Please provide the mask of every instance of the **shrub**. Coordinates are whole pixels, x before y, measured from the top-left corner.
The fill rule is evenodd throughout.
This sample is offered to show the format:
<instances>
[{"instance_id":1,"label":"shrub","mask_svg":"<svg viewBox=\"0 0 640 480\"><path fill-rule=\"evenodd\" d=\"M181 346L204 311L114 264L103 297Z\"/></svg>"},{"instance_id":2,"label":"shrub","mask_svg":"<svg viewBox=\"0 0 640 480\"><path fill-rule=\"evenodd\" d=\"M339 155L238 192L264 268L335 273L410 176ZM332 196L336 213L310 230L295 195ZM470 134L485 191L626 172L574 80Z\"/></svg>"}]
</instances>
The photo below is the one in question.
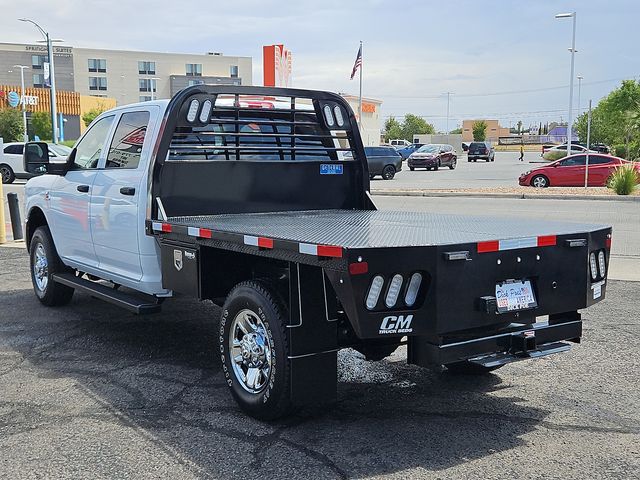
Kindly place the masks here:
<instances>
[{"instance_id":1,"label":"shrub","mask_svg":"<svg viewBox=\"0 0 640 480\"><path fill-rule=\"evenodd\" d=\"M543 158L544 160L551 161L555 161L560 159L566 156L566 151L556 150L554 151L548 151L544 153Z\"/></svg>"},{"instance_id":2,"label":"shrub","mask_svg":"<svg viewBox=\"0 0 640 480\"><path fill-rule=\"evenodd\" d=\"M625 158L626 154L626 146L623 144L617 144L612 147L612 154L616 156L621 158Z\"/></svg>"},{"instance_id":3,"label":"shrub","mask_svg":"<svg viewBox=\"0 0 640 480\"><path fill-rule=\"evenodd\" d=\"M607 186L613 190L619 195L629 195L634 191L638 183L640 183L640 176L636 168L635 164L628 164L618 167L615 172L611 175Z\"/></svg>"},{"instance_id":4,"label":"shrub","mask_svg":"<svg viewBox=\"0 0 640 480\"><path fill-rule=\"evenodd\" d=\"M21 141L23 137L23 122L20 110L16 109L4 109L0 111L0 137L2 137L5 142Z\"/></svg>"}]
</instances>

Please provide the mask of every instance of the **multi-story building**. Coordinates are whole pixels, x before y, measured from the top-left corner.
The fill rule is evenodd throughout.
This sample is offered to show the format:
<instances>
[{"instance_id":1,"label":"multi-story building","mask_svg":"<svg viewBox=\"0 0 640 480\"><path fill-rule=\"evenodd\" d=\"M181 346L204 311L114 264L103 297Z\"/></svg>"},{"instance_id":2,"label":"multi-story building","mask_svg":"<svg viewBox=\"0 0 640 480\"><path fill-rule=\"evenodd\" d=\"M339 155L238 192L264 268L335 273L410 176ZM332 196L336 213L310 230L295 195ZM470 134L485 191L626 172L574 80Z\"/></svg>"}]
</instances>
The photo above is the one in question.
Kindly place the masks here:
<instances>
[{"instance_id":1,"label":"multi-story building","mask_svg":"<svg viewBox=\"0 0 640 480\"><path fill-rule=\"evenodd\" d=\"M82 95L114 98L119 105L160 98L169 98L179 90L189 85L200 83L252 85L252 57L227 56L220 53L190 54L94 49L55 45L54 50L54 73L57 90L77 92ZM23 65L30 67L25 72L25 87L44 87L44 65L47 60L46 45L0 43L0 85L20 85L20 70L13 65Z\"/></svg>"}]
</instances>

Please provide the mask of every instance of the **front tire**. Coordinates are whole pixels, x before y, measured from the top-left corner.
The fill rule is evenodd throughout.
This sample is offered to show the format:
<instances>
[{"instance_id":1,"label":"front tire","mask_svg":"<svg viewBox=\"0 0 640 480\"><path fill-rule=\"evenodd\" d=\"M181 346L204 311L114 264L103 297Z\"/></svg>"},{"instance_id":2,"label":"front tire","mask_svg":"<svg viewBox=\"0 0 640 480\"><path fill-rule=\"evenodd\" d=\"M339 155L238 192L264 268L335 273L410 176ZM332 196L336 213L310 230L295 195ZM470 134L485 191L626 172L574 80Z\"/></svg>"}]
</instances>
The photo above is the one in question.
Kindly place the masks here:
<instances>
[{"instance_id":1,"label":"front tire","mask_svg":"<svg viewBox=\"0 0 640 480\"><path fill-rule=\"evenodd\" d=\"M36 296L42 304L49 306L60 306L69 303L74 293L74 289L65 285L54 282L52 276L57 273L62 273L69 270L62 262L58 255L49 230L48 226L43 226L36 229L30 243L30 266L32 282Z\"/></svg>"},{"instance_id":2,"label":"front tire","mask_svg":"<svg viewBox=\"0 0 640 480\"><path fill-rule=\"evenodd\" d=\"M457 160L455 159L454 158L449 166L450 170L454 170L455 169L457 164Z\"/></svg>"},{"instance_id":3,"label":"front tire","mask_svg":"<svg viewBox=\"0 0 640 480\"><path fill-rule=\"evenodd\" d=\"M11 167L7 165L3 164L4 165L0 165L0 177L3 184L12 184L15 179L15 174Z\"/></svg>"},{"instance_id":4,"label":"front tire","mask_svg":"<svg viewBox=\"0 0 640 480\"><path fill-rule=\"evenodd\" d=\"M286 326L287 313L278 296L264 283L257 281L248 281L239 284L231 291L223 307L219 330L219 345L224 376L234 398L242 410L252 417L262 420L272 420L285 415L292 409L290 391L290 365Z\"/></svg>"},{"instance_id":5,"label":"front tire","mask_svg":"<svg viewBox=\"0 0 640 480\"><path fill-rule=\"evenodd\" d=\"M492 367L487 367L480 365L467 361L463 361L445 365L448 371L454 374L467 375L485 375L495 370L500 368L505 365L500 365Z\"/></svg>"},{"instance_id":6,"label":"front tire","mask_svg":"<svg viewBox=\"0 0 640 480\"><path fill-rule=\"evenodd\" d=\"M545 188L549 186L549 181L547 177L543 175L537 175L532 178L531 182L531 186L538 188Z\"/></svg>"},{"instance_id":7,"label":"front tire","mask_svg":"<svg viewBox=\"0 0 640 480\"><path fill-rule=\"evenodd\" d=\"M415 167L409 167L410 171L414 171L415 169Z\"/></svg>"},{"instance_id":8,"label":"front tire","mask_svg":"<svg viewBox=\"0 0 640 480\"><path fill-rule=\"evenodd\" d=\"M382 174L382 178L385 180L390 180L394 178L396 172L395 168L391 165L388 165L384 167Z\"/></svg>"}]
</instances>

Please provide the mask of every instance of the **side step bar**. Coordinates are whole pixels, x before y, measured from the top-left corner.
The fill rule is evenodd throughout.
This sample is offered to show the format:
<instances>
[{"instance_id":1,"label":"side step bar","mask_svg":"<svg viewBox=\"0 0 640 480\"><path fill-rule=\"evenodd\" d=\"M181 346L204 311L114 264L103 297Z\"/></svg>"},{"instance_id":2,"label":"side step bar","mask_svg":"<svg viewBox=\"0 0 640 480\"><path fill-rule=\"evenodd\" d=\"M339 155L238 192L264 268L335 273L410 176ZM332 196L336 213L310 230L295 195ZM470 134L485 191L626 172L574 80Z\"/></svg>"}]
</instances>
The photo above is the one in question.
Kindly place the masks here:
<instances>
[{"instance_id":1,"label":"side step bar","mask_svg":"<svg viewBox=\"0 0 640 480\"><path fill-rule=\"evenodd\" d=\"M138 314L147 314L160 312L161 307L159 304L150 302L142 298L115 290L99 283L90 281L71 273L53 274L53 281L89 293L91 296L105 301L121 307L131 312ZM146 296L149 300L153 297Z\"/></svg>"}]
</instances>

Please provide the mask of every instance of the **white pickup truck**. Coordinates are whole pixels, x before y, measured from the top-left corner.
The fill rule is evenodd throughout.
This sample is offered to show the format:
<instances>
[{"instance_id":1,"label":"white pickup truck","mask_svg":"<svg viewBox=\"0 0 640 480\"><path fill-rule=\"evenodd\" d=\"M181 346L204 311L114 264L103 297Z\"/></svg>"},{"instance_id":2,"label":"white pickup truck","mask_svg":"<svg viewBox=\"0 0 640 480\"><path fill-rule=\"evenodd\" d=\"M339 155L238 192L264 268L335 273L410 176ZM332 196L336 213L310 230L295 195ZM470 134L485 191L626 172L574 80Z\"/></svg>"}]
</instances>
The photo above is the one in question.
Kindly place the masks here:
<instances>
[{"instance_id":1,"label":"white pickup truck","mask_svg":"<svg viewBox=\"0 0 640 480\"><path fill-rule=\"evenodd\" d=\"M355 117L345 100L333 93L290 89L197 85L183 90L170 100L128 105L101 114L78 141L65 163L50 162L47 143L27 143L24 155L25 170L37 176L26 183L27 238L35 296L46 306L67 304L78 289L139 314L159 311L161 301L175 292L223 304L218 330L220 368L237 403L248 413L263 420L282 416L298 405L336 400L338 349L352 347L374 361L389 355L401 344L407 344L409 363L467 373L485 373L512 362L562 352L581 339L582 321L578 311L604 299L612 230L605 226L423 213L377 211L370 197L367 161Z\"/></svg>"}]
</instances>

